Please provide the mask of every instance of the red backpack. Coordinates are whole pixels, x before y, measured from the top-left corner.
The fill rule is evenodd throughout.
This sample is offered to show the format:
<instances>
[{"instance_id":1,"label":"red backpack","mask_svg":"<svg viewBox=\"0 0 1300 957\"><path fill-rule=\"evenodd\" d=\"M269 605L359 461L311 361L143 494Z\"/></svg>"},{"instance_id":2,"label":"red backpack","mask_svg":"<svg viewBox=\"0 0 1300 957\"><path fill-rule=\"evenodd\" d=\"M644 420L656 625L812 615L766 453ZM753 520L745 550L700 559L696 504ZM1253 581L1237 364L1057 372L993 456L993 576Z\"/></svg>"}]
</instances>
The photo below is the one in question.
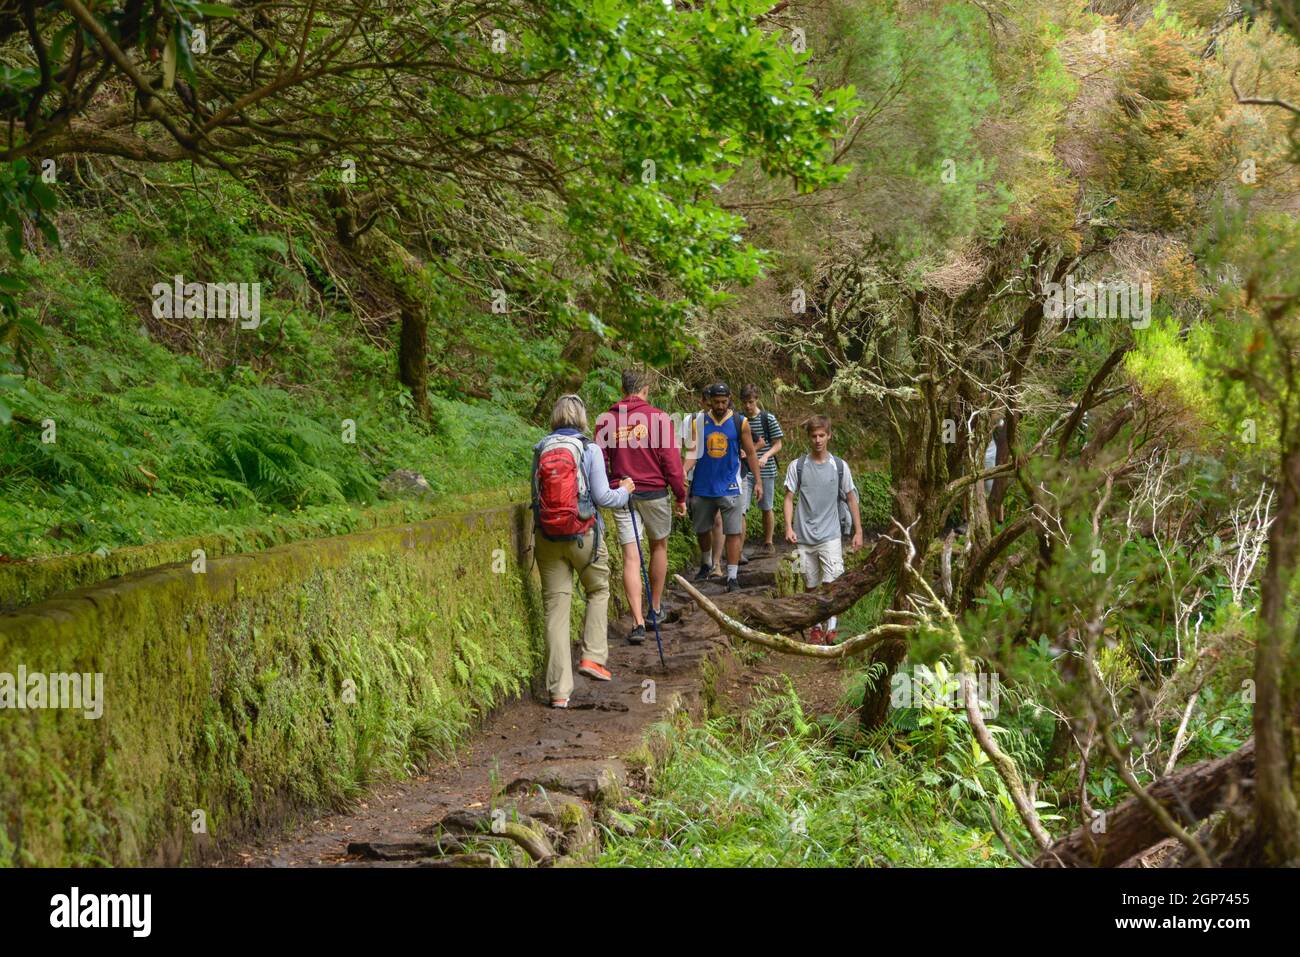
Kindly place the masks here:
<instances>
[{"instance_id":1,"label":"red backpack","mask_svg":"<svg viewBox=\"0 0 1300 957\"><path fill-rule=\"evenodd\" d=\"M582 539L595 523L595 508L592 502L583 465L583 456L590 441L583 436L551 434L536 447L533 468L533 507L537 527L544 537L553 541Z\"/></svg>"}]
</instances>

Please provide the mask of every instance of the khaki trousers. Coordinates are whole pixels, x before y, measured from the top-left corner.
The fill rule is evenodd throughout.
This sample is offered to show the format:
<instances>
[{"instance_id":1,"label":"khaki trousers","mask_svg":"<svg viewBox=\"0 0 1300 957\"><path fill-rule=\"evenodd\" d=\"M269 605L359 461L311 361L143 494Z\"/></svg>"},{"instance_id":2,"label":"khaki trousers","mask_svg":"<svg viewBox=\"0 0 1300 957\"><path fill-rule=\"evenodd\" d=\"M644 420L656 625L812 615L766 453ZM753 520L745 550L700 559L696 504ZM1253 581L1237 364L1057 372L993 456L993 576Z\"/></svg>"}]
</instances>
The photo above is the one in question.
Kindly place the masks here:
<instances>
[{"instance_id":1,"label":"khaki trousers","mask_svg":"<svg viewBox=\"0 0 1300 957\"><path fill-rule=\"evenodd\" d=\"M552 699L567 699L573 691L572 653L570 638L570 621L574 570L578 572L586 603L581 657L605 665L608 656L607 635L610 591L608 553L603 546L593 560L592 547L600 545L594 528L584 539L571 541L550 541L539 533L535 539L535 554L541 578L548 654L547 685Z\"/></svg>"}]
</instances>

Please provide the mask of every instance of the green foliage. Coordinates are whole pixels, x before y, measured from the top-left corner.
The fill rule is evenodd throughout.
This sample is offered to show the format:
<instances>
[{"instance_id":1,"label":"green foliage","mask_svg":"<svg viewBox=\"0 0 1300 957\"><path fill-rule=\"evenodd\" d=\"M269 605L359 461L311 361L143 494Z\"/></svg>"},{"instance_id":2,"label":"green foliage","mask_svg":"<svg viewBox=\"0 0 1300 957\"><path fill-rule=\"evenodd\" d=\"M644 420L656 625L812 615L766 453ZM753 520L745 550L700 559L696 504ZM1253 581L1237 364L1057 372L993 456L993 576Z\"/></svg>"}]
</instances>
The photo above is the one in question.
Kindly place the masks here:
<instances>
[{"instance_id":1,"label":"green foliage","mask_svg":"<svg viewBox=\"0 0 1300 957\"><path fill-rule=\"evenodd\" d=\"M1155 229L1173 229L1196 225L1203 191L1230 169L1235 159L1234 143L1221 122L1226 108L1221 88L1204 84L1206 67L1199 55L1203 40L1183 36L1176 21L1153 18L1134 35L1136 48L1123 77L1113 121L1114 140L1105 148L1110 168L1110 186L1117 198L1118 211L1131 221L1144 223Z\"/></svg>"},{"instance_id":2,"label":"green foliage","mask_svg":"<svg viewBox=\"0 0 1300 957\"><path fill-rule=\"evenodd\" d=\"M1216 241L1206 243L1207 266L1226 280L1218 285L1211 303L1216 321L1199 328L1200 351L1194 356L1202 375L1215 377L1218 405L1241 439L1241 427L1249 422L1254 427L1246 444L1255 446L1262 457L1271 457L1288 422L1295 423L1300 404L1287 383L1300 333L1294 304L1300 300L1300 282L1295 265L1300 259L1300 223L1289 213L1263 212L1250 216L1248 207L1222 213L1214 231Z\"/></svg>"},{"instance_id":3,"label":"green foliage","mask_svg":"<svg viewBox=\"0 0 1300 957\"><path fill-rule=\"evenodd\" d=\"M995 171L977 144L975 132L978 123L996 109L999 98L987 35L980 22L984 14L968 4L947 4L933 13L914 13L898 7L865 17L854 4L837 4L819 41L829 45L832 59L828 76L843 70L860 89L872 131L859 139L852 156L857 166L853 175L869 202L888 202L894 207L888 217L873 217L872 230L893 246L901 260L917 257L968 233L994 234L1005 211L1005 200L994 183Z\"/></svg>"},{"instance_id":4,"label":"green foliage","mask_svg":"<svg viewBox=\"0 0 1300 957\"><path fill-rule=\"evenodd\" d=\"M1142 388L1151 394L1162 393L1186 411L1200 427L1221 434L1228 431L1230 424L1217 401L1218 384L1205 364L1214 349L1213 334L1209 327L1199 324L1183 334L1173 317L1154 318L1150 328L1135 331L1135 348L1124 358L1127 371Z\"/></svg>"},{"instance_id":5,"label":"green foliage","mask_svg":"<svg viewBox=\"0 0 1300 957\"><path fill-rule=\"evenodd\" d=\"M9 259L19 259L22 249L24 223L30 221L52 242L57 242L57 234L50 217L57 203L56 194L41 180L37 171L25 158L0 166L0 221L5 239L5 251ZM9 349L12 359L0 351L0 428L11 421L11 410L5 395L18 385L11 373L20 372L30 364L33 347L45 345L39 324L20 314L17 298L25 286L18 275L0 269L0 350ZM0 91L14 85L20 87L8 66L0 68Z\"/></svg>"},{"instance_id":6,"label":"green foliage","mask_svg":"<svg viewBox=\"0 0 1300 957\"><path fill-rule=\"evenodd\" d=\"M700 726L660 726L652 749L666 755L653 772L653 791L630 818L639 830L630 838L607 832L600 866L692 866L715 867L815 866L967 866L1008 862L981 823L978 798L943 792L907 761L876 750L861 755L836 747L823 726L807 715L791 684L771 686L753 709L738 717L718 717ZM997 788L985 769L981 787Z\"/></svg>"},{"instance_id":7,"label":"green foliage","mask_svg":"<svg viewBox=\"0 0 1300 957\"><path fill-rule=\"evenodd\" d=\"M767 6L760 0L731 0L692 7L626 2L566 2L552 5L536 33L522 38L529 70L572 70L575 78L573 112L555 114L559 165L576 170L566 209L566 223L582 261L599 265L609 281L605 322L640 341L643 356L657 362L679 348L682 325L689 312L726 302L722 284L754 280L762 258L741 236L743 221L706 198L750 158L769 176L787 177L803 190L836 180L845 170L831 164L831 136L842 128L854 103L851 89L817 90L805 66L808 56L792 53L780 34L752 28L753 18ZM644 279L665 278L681 296L671 299L653 294ZM570 310L570 322L592 320Z\"/></svg>"},{"instance_id":8,"label":"green foliage","mask_svg":"<svg viewBox=\"0 0 1300 957\"><path fill-rule=\"evenodd\" d=\"M26 262L24 276L35 296L44 297L48 325L36 324L43 348L24 352L30 374L14 368L8 400L16 417L0 430L0 532L10 558L143 544L167 538L275 524L302 516L322 530L346 530L357 523L357 508L374 502L379 480L398 467L421 471L441 496L518 485L526 473L529 447L539 433L506 408L433 398L438 428L432 432L406 415L405 393L390 384L389 359L333 322L308 327L292 304L268 298L268 322L256 331L280 367L212 369L141 334L127 304L91 274L66 261ZM228 248L253 280L282 246L233 233ZM356 422L356 443L344 442L343 420ZM54 421L53 442L44 442L47 419ZM20 319L31 319L35 306L20 310Z\"/></svg>"}]
</instances>

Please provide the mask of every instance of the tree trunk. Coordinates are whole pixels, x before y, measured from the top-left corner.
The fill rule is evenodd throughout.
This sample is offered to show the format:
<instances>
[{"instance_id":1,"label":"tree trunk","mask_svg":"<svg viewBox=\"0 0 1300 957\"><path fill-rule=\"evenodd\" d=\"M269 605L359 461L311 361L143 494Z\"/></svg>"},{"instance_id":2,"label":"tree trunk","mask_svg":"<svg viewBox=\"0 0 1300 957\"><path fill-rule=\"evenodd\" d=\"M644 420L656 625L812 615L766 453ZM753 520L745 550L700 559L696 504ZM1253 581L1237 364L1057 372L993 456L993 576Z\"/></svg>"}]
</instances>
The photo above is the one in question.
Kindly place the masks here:
<instances>
[{"instance_id":1,"label":"tree trunk","mask_svg":"<svg viewBox=\"0 0 1300 957\"><path fill-rule=\"evenodd\" d=\"M929 491L933 487L935 459L943 460L944 451L934 454L929 442L934 437L924 409L917 404L894 409L890 439L892 481L895 499L894 518L909 532L916 550L915 561L920 568L930 543L944 516L935 516ZM891 685L893 674L906 655L907 647L905 640L890 639L877 648L870 660L872 680L866 689L860 713L860 723L863 730L870 731L882 726L887 718L891 700ZM893 609L906 609L911 588L910 580L903 567L907 558L906 549L893 544L890 553L895 592L891 605ZM891 537L902 534L895 529Z\"/></svg>"},{"instance_id":2,"label":"tree trunk","mask_svg":"<svg viewBox=\"0 0 1300 957\"><path fill-rule=\"evenodd\" d=\"M426 313L420 304L407 301L402 303L398 361L399 381L410 390L417 414L423 419L428 419L431 411L428 394L428 322Z\"/></svg>"},{"instance_id":3,"label":"tree trunk","mask_svg":"<svg viewBox=\"0 0 1300 957\"><path fill-rule=\"evenodd\" d=\"M789 634L843 613L887 578L892 567L891 561L895 547L888 540L880 539L862 564L843 575L835 581L810 591L779 598L766 598L738 595L730 602L723 596L718 597L717 604L730 615L748 625L765 631Z\"/></svg>"},{"instance_id":4,"label":"tree trunk","mask_svg":"<svg viewBox=\"0 0 1300 957\"><path fill-rule=\"evenodd\" d=\"M1300 810L1297 805L1293 763L1298 721L1297 692L1298 645L1290 595L1296 571L1300 533L1300 445L1294 437L1284 448L1280 471L1278 512L1269 532L1268 561L1261 584L1261 603L1255 666L1256 699L1253 722L1259 752L1256 791L1258 833L1266 860L1273 865L1300 866Z\"/></svg>"},{"instance_id":5,"label":"tree trunk","mask_svg":"<svg viewBox=\"0 0 1300 957\"><path fill-rule=\"evenodd\" d=\"M1092 825L1084 825L1053 843L1035 862L1038 867L1115 867L1169 837L1151 811L1134 795L1107 813L1103 827L1093 834ZM1231 795L1237 783L1255 775L1255 742L1252 738L1231 754L1221 758L1192 765L1149 786L1149 793L1182 825L1190 828L1217 810L1225 798Z\"/></svg>"},{"instance_id":6,"label":"tree trunk","mask_svg":"<svg viewBox=\"0 0 1300 957\"><path fill-rule=\"evenodd\" d=\"M326 191L326 200L333 217L336 235L340 244L364 274L368 283L380 288L397 300L400 310L400 330L397 363L398 379L411 393L415 410L421 419L429 419L431 410L428 395L428 318L425 304L407 281L393 281L383 275L394 262L403 267L398 271L413 279L419 276L425 265L402 244L373 226L373 219L360 226L358 211L347 189L340 187Z\"/></svg>"},{"instance_id":7,"label":"tree trunk","mask_svg":"<svg viewBox=\"0 0 1300 957\"><path fill-rule=\"evenodd\" d=\"M538 399L533 411L533 420L539 422L548 421L555 403L560 395L577 392L589 373L596 350L601 340L595 333L585 330L575 331L562 350L560 358L563 368L561 374L551 381Z\"/></svg>"},{"instance_id":8,"label":"tree trunk","mask_svg":"<svg viewBox=\"0 0 1300 957\"><path fill-rule=\"evenodd\" d=\"M885 398L895 519L910 538L915 551L914 565L922 574L926 553L947 517L942 496L949 476L947 444L942 442L943 416L952 403L952 393L943 393L934 377L919 374L905 383L919 390L920 397ZM889 712L893 674L908 652L905 640L891 639L878 646L870 661L874 680L866 689L860 713L860 726L867 731L883 726ZM896 328L893 352L900 369L929 368L938 360L914 352L929 333L924 296L913 299L909 328ZM891 608L906 609L912 584L903 567L908 555L905 548L895 544L890 551L895 592ZM898 538L904 532L894 528L890 537Z\"/></svg>"}]
</instances>

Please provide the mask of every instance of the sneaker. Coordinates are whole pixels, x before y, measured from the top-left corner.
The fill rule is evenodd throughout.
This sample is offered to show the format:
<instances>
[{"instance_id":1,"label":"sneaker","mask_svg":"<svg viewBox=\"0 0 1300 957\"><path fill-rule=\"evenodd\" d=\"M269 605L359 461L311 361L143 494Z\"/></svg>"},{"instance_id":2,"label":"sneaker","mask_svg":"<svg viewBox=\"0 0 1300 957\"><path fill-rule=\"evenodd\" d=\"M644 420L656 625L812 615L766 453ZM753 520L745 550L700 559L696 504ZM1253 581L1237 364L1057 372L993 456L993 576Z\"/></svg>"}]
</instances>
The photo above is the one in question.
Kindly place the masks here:
<instances>
[{"instance_id":1,"label":"sneaker","mask_svg":"<svg viewBox=\"0 0 1300 957\"><path fill-rule=\"evenodd\" d=\"M640 645L644 640L646 636L646 626L642 624L634 627L627 638L628 643L634 645Z\"/></svg>"},{"instance_id":2,"label":"sneaker","mask_svg":"<svg viewBox=\"0 0 1300 957\"><path fill-rule=\"evenodd\" d=\"M752 553L752 557L757 558L763 558L770 557L775 554L775 549L774 544L769 542L761 544L754 549Z\"/></svg>"},{"instance_id":3,"label":"sneaker","mask_svg":"<svg viewBox=\"0 0 1300 957\"><path fill-rule=\"evenodd\" d=\"M749 563L750 559L742 552L738 562L739 565L745 565Z\"/></svg>"},{"instance_id":4,"label":"sneaker","mask_svg":"<svg viewBox=\"0 0 1300 957\"><path fill-rule=\"evenodd\" d=\"M837 630L833 629L828 631L824 635L824 644L829 645L835 645L838 641Z\"/></svg>"},{"instance_id":5,"label":"sneaker","mask_svg":"<svg viewBox=\"0 0 1300 957\"><path fill-rule=\"evenodd\" d=\"M701 565L695 577L695 581L704 581L709 578L713 570L710 565L706 564Z\"/></svg>"},{"instance_id":6,"label":"sneaker","mask_svg":"<svg viewBox=\"0 0 1300 957\"><path fill-rule=\"evenodd\" d=\"M652 624L657 623L662 624L664 620L664 613L662 609L655 609L651 608L649 614L648 623Z\"/></svg>"},{"instance_id":7,"label":"sneaker","mask_svg":"<svg viewBox=\"0 0 1300 957\"><path fill-rule=\"evenodd\" d=\"M579 664L578 671L582 674L597 680L608 681L612 679L612 674L605 668L601 665L593 661L584 658Z\"/></svg>"},{"instance_id":8,"label":"sneaker","mask_svg":"<svg viewBox=\"0 0 1300 957\"><path fill-rule=\"evenodd\" d=\"M813 626L809 634L808 643L812 645L820 645L824 644L824 632L820 624Z\"/></svg>"},{"instance_id":9,"label":"sneaker","mask_svg":"<svg viewBox=\"0 0 1300 957\"><path fill-rule=\"evenodd\" d=\"M728 593L738 591L740 587L736 578L729 578L726 582L726 590Z\"/></svg>"},{"instance_id":10,"label":"sneaker","mask_svg":"<svg viewBox=\"0 0 1300 957\"><path fill-rule=\"evenodd\" d=\"M568 698L557 698L551 700L551 707L556 708L567 709L568 705Z\"/></svg>"}]
</instances>

